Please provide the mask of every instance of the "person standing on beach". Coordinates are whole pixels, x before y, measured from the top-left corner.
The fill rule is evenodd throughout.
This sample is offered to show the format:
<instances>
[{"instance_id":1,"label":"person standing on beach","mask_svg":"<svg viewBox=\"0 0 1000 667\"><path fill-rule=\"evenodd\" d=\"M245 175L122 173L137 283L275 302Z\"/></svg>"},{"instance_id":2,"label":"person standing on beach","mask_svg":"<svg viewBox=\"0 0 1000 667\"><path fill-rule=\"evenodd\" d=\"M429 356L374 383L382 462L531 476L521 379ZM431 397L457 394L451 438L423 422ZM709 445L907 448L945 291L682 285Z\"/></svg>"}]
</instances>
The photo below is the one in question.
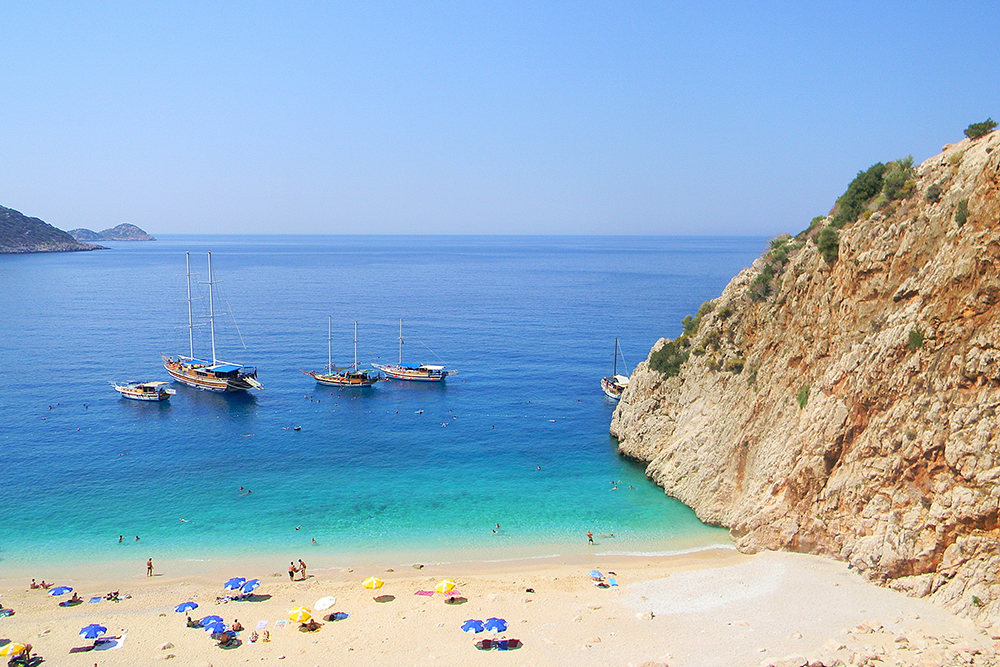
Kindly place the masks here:
<instances>
[{"instance_id":1,"label":"person standing on beach","mask_svg":"<svg viewBox=\"0 0 1000 667\"><path fill-rule=\"evenodd\" d=\"M288 569L288 572L290 580L294 581L294 577L297 570L295 565L294 562L290 562L290 565Z\"/></svg>"},{"instance_id":2,"label":"person standing on beach","mask_svg":"<svg viewBox=\"0 0 1000 667\"><path fill-rule=\"evenodd\" d=\"M153 563L151 558L149 558L146 565L147 567L147 576L149 577L153 576Z\"/></svg>"},{"instance_id":3,"label":"person standing on beach","mask_svg":"<svg viewBox=\"0 0 1000 667\"><path fill-rule=\"evenodd\" d=\"M299 559L299 569L302 575L302 580L305 580L307 578L306 571L306 565L302 559Z\"/></svg>"},{"instance_id":4,"label":"person standing on beach","mask_svg":"<svg viewBox=\"0 0 1000 667\"><path fill-rule=\"evenodd\" d=\"M587 532L587 536L589 545L594 545L593 535L592 531L588 530Z\"/></svg>"}]
</instances>

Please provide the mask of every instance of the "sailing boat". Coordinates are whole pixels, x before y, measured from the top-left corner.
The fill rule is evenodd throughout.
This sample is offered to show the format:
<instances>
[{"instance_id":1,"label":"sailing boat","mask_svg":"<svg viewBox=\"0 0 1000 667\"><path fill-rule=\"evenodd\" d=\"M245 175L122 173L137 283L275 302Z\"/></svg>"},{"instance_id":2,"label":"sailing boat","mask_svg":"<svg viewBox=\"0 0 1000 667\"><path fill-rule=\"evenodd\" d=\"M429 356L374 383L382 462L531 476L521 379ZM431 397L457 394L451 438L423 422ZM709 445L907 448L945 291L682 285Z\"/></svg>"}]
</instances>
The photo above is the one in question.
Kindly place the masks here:
<instances>
[{"instance_id":1,"label":"sailing boat","mask_svg":"<svg viewBox=\"0 0 1000 667\"><path fill-rule=\"evenodd\" d=\"M208 253L209 318L212 346L212 361L194 358L193 331L194 327L192 309L190 258L189 251L186 255L187 271L187 296L189 322L188 326L190 347L189 356L185 357L179 355L175 357L162 356L165 368L174 379L189 386L216 392L236 392L263 388L256 378L257 372L255 368L219 360L216 355L215 336L215 322L211 252Z\"/></svg>"},{"instance_id":2,"label":"sailing boat","mask_svg":"<svg viewBox=\"0 0 1000 667\"><path fill-rule=\"evenodd\" d=\"M328 358L327 373L300 371L316 379L317 383L330 386L349 387L372 387L379 379L378 374L367 370L359 370L357 359L357 324L355 320L354 355L354 363L349 368L335 368L332 364L332 316L328 316Z\"/></svg>"},{"instance_id":3,"label":"sailing boat","mask_svg":"<svg viewBox=\"0 0 1000 667\"><path fill-rule=\"evenodd\" d=\"M621 352L617 336L615 340L614 364L612 376L602 378L601 385L604 392L608 397L615 400L619 400L622 394L629 383L629 377L617 374L617 360ZM623 367L625 365L625 361L622 354Z\"/></svg>"},{"instance_id":4,"label":"sailing boat","mask_svg":"<svg viewBox=\"0 0 1000 667\"><path fill-rule=\"evenodd\" d=\"M391 378L400 380L428 382L442 382L447 376L457 374L457 371L446 371L444 366L422 364L416 367L404 366L402 362L402 348L403 344L402 331L402 319L399 323L399 362L395 365L386 365L372 364L373 367L381 371Z\"/></svg>"}]
</instances>

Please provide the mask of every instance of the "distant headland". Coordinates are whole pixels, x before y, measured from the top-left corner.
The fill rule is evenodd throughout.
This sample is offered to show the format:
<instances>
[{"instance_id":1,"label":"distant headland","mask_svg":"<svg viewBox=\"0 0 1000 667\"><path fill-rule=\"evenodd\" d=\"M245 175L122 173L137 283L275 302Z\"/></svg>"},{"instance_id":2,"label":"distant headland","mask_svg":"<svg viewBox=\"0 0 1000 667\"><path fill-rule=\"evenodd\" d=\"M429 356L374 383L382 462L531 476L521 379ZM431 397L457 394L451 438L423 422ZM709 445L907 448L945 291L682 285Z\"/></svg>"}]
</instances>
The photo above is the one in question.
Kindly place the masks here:
<instances>
[{"instance_id":1,"label":"distant headland","mask_svg":"<svg viewBox=\"0 0 1000 667\"><path fill-rule=\"evenodd\" d=\"M83 228L73 229L67 233L79 242L110 241L155 241L155 238L137 226L129 223L124 223L114 227L98 232Z\"/></svg>"},{"instance_id":2,"label":"distant headland","mask_svg":"<svg viewBox=\"0 0 1000 667\"><path fill-rule=\"evenodd\" d=\"M104 249L102 246L78 241L69 234L37 218L25 216L19 211L0 206L0 254L11 254L82 251Z\"/></svg>"}]
</instances>

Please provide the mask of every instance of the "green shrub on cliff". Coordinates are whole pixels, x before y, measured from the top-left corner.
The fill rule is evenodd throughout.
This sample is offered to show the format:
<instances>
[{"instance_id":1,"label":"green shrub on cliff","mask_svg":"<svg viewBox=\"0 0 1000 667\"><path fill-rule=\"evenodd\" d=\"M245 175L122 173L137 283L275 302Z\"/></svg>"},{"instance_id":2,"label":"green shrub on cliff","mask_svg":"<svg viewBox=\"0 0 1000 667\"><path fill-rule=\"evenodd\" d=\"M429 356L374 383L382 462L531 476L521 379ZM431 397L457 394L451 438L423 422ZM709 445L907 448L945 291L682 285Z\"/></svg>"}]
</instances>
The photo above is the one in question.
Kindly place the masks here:
<instances>
[{"instance_id":1,"label":"green shrub on cliff","mask_svg":"<svg viewBox=\"0 0 1000 667\"><path fill-rule=\"evenodd\" d=\"M968 203L968 199L963 199L958 202L955 213L955 220L959 227L962 227L966 222L969 216Z\"/></svg>"},{"instance_id":2,"label":"green shrub on cliff","mask_svg":"<svg viewBox=\"0 0 1000 667\"><path fill-rule=\"evenodd\" d=\"M839 255L839 232L830 225L821 229L816 238L817 247L826 262L832 265L837 259Z\"/></svg>"},{"instance_id":3,"label":"green shrub on cliff","mask_svg":"<svg viewBox=\"0 0 1000 667\"><path fill-rule=\"evenodd\" d=\"M860 172L849 185L847 190L837 201L837 209L830 224L836 229L840 229L849 224L855 222L869 201L883 190L883 177L887 168L883 163L877 163L866 171Z\"/></svg>"},{"instance_id":4,"label":"green shrub on cliff","mask_svg":"<svg viewBox=\"0 0 1000 667\"><path fill-rule=\"evenodd\" d=\"M679 374L681 365L687 361L689 354L683 347L687 340L683 336L674 341L669 341L651 355L649 361L649 367L652 369L662 373L668 377L673 377Z\"/></svg>"},{"instance_id":5,"label":"green shrub on cliff","mask_svg":"<svg viewBox=\"0 0 1000 667\"><path fill-rule=\"evenodd\" d=\"M796 400L800 408L800 409L804 409L808 402L810 388L809 385L805 385L800 389L796 395Z\"/></svg>"},{"instance_id":6,"label":"green shrub on cliff","mask_svg":"<svg viewBox=\"0 0 1000 667\"><path fill-rule=\"evenodd\" d=\"M907 348L911 353L923 347L924 341L924 334L918 329L913 329L909 332L908 337Z\"/></svg>"},{"instance_id":7,"label":"green shrub on cliff","mask_svg":"<svg viewBox=\"0 0 1000 667\"><path fill-rule=\"evenodd\" d=\"M930 203L937 203L940 199L942 192L942 188L940 184L933 184L927 188L925 195L925 200Z\"/></svg>"},{"instance_id":8,"label":"green shrub on cliff","mask_svg":"<svg viewBox=\"0 0 1000 667\"><path fill-rule=\"evenodd\" d=\"M965 131L966 136L974 140L990 132L997 127L997 123L990 118L987 118L987 120L979 123L970 124Z\"/></svg>"},{"instance_id":9,"label":"green shrub on cliff","mask_svg":"<svg viewBox=\"0 0 1000 667\"><path fill-rule=\"evenodd\" d=\"M915 187L913 161L913 155L893 162L888 165L883 178L883 193L888 201L904 199L912 194Z\"/></svg>"}]
</instances>

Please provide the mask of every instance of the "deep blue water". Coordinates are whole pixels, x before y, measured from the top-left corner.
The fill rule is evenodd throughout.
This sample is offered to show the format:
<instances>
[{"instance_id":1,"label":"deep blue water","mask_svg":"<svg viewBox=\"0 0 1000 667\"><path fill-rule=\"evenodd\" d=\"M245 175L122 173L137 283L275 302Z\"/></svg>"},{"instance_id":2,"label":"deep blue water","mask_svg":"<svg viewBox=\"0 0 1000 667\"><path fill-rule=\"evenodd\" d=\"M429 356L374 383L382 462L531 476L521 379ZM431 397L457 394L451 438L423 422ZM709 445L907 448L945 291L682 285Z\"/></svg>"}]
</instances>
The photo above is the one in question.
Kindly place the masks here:
<instances>
[{"instance_id":1,"label":"deep blue water","mask_svg":"<svg viewBox=\"0 0 1000 667\"><path fill-rule=\"evenodd\" d=\"M629 552L725 541L725 532L701 525L691 512L645 479L642 467L619 456L607 430L614 407L600 392L599 379L610 373L616 335L631 370L660 336L677 336L683 316L694 312L765 248L765 239L702 237L251 237L173 236L151 243L111 243L111 251L0 257L0 450L2 458L0 558L10 563L134 559L131 539L140 534L143 557L198 558L226 553L269 554L317 542L315 549L329 555L509 548L536 555L585 543L585 531L616 536L602 540L603 550ZM192 251L192 267L206 280L205 250L213 251L217 310L232 312L248 348L243 350L231 316L218 318L218 357L257 366L264 391L224 397L174 384L178 393L165 405L121 400L109 381L168 378L159 355L187 353L184 250ZM396 361L399 318L404 319L404 363L442 363L460 372L441 385L384 382L369 390L339 391L318 386L299 369L320 370L327 361L327 315L333 315L334 363L351 362L354 320L359 322L359 361ZM207 326L196 330L196 355L210 355ZM196 314L208 312L205 300L195 302Z\"/></svg>"}]
</instances>

